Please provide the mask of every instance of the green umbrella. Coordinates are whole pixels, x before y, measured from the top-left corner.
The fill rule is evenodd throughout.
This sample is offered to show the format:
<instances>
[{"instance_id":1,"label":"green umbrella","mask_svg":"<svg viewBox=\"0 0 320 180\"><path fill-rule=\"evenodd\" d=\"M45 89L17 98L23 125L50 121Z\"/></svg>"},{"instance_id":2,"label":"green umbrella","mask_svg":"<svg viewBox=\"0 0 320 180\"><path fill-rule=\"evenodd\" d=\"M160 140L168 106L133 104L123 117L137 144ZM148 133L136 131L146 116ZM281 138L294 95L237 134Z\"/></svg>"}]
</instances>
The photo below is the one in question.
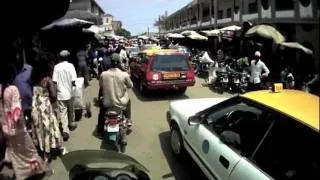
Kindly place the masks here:
<instances>
[{"instance_id":1,"label":"green umbrella","mask_svg":"<svg viewBox=\"0 0 320 180\"><path fill-rule=\"evenodd\" d=\"M285 37L277 30L273 27L268 25L258 25L251 28L245 33L245 37L250 37L259 36L268 39L272 39L275 43L279 44L285 41Z\"/></svg>"},{"instance_id":2,"label":"green umbrella","mask_svg":"<svg viewBox=\"0 0 320 180\"><path fill-rule=\"evenodd\" d=\"M282 49L289 48L300 50L306 53L306 54L313 55L313 51L305 47L299 43L297 42L284 42L280 44L280 48Z\"/></svg>"}]
</instances>

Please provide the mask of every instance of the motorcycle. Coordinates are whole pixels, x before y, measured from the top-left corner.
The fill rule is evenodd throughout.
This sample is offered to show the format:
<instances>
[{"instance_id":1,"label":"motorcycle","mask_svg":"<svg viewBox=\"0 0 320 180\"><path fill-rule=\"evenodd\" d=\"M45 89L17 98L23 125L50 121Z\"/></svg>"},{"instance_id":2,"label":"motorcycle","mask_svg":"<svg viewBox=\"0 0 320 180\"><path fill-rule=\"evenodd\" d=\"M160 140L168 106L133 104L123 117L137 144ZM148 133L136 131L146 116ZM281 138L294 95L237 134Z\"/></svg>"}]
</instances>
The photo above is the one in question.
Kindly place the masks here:
<instances>
[{"instance_id":1,"label":"motorcycle","mask_svg":"<svg viewBox=\"0 0 320 180\"><path fill-rule=\"evenodd\" d=\"M90 179L98 179L102 180L106 179L127 180L151 180L150 172L141 164L130 156L123 154L111 151L99 150L79 150L65 154L61 159L66 169L69 173L69 180Z\"/></svg>"},{"instance_id":2,"label":"motorcycle","mask_svg":"<svg viewBox=\"0 0 320 180\"><path fill-rule=\"evenodd\" d=\"M218 71L216 72L217 76L217 79L214 85L215 85L215 88L217 88L219 92L219 93L223 93L224 91L229 90L229 73L225 71Z\"/></svg>"},{"instance_id":3,"label":"motorcycle","mask_svg":"<svg viewBox=\"0 0 320 180\"><path fill-rule=\"evenodd\" d=\"M193 61L191 63L194 69L195 74L200 75L204 75L208 73L208 70L210 66L210 63L204 62L201 60L201 58L203 55L203 53L201 53L199 54L194 56Z\"/></svg>"},{"instance_id":4,"label":"motorcycle","mask_svg":"<svg viewBox=\"0 0 320 180\"><path fill-rule=\"evenodd\" d=\"M232 72L234 73L230 73L230 87L232 92L239 93L245 93L247 89L248 85L248 74L245 72L239 73L241 72Z\"/></svg>"},{"instance_id":5,"label":"motorcycle","mask_svg":"<svg viewBox=\"0 0 320 180\"><path fill-rule=\"evenodd\" d=\"M119 151L123 153L126 151L127 141L127 132L128 128L127 125L126 118L122 109L118 108L111 108L106 112L105 117L105 133L106 131L105 137L104 135L106 141L112 141L117 151L119 152Z\"/></svg>"}]
</instances>

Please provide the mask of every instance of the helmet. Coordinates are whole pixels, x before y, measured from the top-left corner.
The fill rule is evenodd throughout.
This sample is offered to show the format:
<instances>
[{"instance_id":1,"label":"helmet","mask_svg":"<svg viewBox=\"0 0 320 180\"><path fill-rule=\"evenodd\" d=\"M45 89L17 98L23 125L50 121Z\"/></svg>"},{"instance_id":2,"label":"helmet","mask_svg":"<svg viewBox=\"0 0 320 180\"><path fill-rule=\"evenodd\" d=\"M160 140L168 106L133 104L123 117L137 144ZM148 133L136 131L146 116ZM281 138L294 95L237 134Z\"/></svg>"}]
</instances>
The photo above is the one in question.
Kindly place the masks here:
<instances>
[{"instance_id":1,"label":"helmet","mask_svg":"<svg viewBox=\"0 0 320 180\"><path fill-rule=\"evenodd\" d=\"M120 62L120 58L119 54L115 53L114 52L111 56L111 62L117 64L121 63Z\"/></svg>"}]
</instances>

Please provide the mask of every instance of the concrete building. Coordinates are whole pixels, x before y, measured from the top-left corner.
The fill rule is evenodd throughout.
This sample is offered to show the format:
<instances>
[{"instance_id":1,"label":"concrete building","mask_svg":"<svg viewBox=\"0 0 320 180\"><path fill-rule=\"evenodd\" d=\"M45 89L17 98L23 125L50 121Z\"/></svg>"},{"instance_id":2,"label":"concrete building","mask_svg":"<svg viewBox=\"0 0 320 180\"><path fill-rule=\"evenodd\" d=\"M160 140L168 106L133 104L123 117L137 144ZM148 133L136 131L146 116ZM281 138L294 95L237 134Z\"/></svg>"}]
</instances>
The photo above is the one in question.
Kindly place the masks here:
<instances>
[{"instance_id":1,"label":"concrete building","mask_svg":"<svg viewBox=\"0 0 320 180\"><path fill-rule=\"evenodd\" d=\"M100 27L103 29L105 34L109 35L113 35L115 34L113 29L112 22L114 21L114 17L110 14L105 14L102 19L103 23Z\"/></svg>"},{"instance_id":2,"label":"concrete building","mask_svg":"<svg viewBox=\"0 0 320 180\"><path fill-rule=\"evenodd\" d=\"M275 25L279 31L286 36L287 41L296 41L313 50L317 61L316 67L319 67L319 26L320 10L319 8L320 0L194 0L179 10L168 16L165 23L166 28L166 32L180 32L187 29L200 30L218 28L230 25L241 25L245 21L249 21L255 24L267 23Z\"/></svg>"},{"instance_id":3,"label":"concrete building","mask_svg":"<svg viewBox=\"0 0 320 180\"><path fill-rule=\"evenodd\" d=\"M99 16L102 18L105 13L104 11L98 3L94 0L70 0L71 3L70 4L69 10L82 10L90 12Z\"/></svg>"}]
</instances>

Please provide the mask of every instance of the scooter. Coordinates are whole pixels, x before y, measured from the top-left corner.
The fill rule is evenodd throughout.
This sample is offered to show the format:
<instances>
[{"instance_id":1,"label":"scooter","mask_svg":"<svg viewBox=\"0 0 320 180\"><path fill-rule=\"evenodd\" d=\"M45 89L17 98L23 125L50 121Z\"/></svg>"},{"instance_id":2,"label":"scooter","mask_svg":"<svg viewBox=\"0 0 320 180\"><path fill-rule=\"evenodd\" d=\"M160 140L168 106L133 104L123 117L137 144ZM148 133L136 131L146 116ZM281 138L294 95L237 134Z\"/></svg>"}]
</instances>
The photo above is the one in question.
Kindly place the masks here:
<instances>
[{"instance_id":1,"label":"scooter","mask_svg":"<svg viewBox=\"0 0 320 180\"><path fill-rule=\"evenodd\" d=\"M126 150L127 142L127 131L128 129L125 115L124 114L122 109L118 108L111 108L106 112L105 117L105 134L104 138L106 138L105 140L110 142L111 141L113 142L115 147L118 152L122 152L123 154Z\"/></svg>"}]
</instances>

